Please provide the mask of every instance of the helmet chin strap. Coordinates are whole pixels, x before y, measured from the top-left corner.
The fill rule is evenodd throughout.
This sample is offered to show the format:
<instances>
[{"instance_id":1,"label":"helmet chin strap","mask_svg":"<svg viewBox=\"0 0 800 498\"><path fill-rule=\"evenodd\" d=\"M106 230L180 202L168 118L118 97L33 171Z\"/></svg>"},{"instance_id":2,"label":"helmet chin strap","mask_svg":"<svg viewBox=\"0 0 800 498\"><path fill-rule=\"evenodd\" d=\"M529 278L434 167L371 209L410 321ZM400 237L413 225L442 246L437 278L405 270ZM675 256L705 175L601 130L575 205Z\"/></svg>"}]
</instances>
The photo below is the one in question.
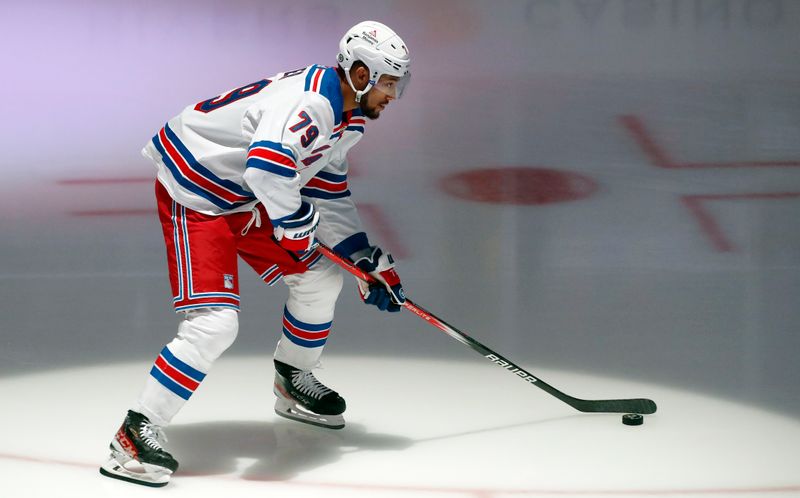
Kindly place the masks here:
<instances>
[{"instance_id":1,"label":"helmet chin strap","mask_svg":"<svg viewBox=\"0 0 800 498\"><path fill-rule=\"evenodd\" d=\"M367 83L366 87L362 90L357 90L354 85L350 75L349 70L344 72L348 83L351 88L355 93L355 102L360 104L362 96L371 90L373 85L371 81Z\"/></svg>"}]
</instances>

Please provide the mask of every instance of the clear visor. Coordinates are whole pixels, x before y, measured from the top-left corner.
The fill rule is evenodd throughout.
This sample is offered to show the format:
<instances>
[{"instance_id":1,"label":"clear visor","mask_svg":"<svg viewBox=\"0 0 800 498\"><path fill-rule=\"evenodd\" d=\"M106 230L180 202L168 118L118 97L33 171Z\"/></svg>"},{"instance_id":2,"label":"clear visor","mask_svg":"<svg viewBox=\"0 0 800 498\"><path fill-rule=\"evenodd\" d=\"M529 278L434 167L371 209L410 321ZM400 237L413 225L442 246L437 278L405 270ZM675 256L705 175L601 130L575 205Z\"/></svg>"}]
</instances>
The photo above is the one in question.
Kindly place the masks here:
<instances>
[{"instance_id":1,"label":"clear visor","mask_svg":"<svg viewBox=\"0 0 800 498\"><path fill-rule=\"evenodd\" d=\"M382 75L378 81L373 84L373 88L394 99L400 99L402 96L410 80L410 73L408 73L402 77L398 78L392 76Z\"/></svg>"}]
</instances>

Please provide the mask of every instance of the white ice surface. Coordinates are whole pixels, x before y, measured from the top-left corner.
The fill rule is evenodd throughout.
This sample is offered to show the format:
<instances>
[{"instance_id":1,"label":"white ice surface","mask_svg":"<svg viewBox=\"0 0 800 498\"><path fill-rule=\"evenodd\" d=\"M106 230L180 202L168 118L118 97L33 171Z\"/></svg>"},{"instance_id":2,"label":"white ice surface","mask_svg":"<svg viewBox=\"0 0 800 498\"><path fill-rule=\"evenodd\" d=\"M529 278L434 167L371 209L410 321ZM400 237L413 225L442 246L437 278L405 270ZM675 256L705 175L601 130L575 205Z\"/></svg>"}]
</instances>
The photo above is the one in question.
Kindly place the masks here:
<instances>
[{"instance_id":1,"label":"white ice surface","mask_svg":"<svg viewBox=\"0 0 800 498\"><path fill-rule=\"evenodd\" d=\"M161 494L165 496L397 497L654 496L800 496L797 452L800 422L753 407L668 387L574 372L528 368L551 384L574 396L588 398L651 397L660 408L639 427L624 426L618 414L582 414L513 375L476 357L474 361L445 361L331 356L318 376L347 397L346 428L338 432L284 420L272 413L271 364L268 358L234 356L222 358L167 432L170 448L182 466ZM4 401L0 460L7 479L2 497L141 497L145 488L104 478L96 470L133 394L130 387L139 384L149 365L133 363L67 369L0 380L0 395Z\"/></svg>"}]
</instances>

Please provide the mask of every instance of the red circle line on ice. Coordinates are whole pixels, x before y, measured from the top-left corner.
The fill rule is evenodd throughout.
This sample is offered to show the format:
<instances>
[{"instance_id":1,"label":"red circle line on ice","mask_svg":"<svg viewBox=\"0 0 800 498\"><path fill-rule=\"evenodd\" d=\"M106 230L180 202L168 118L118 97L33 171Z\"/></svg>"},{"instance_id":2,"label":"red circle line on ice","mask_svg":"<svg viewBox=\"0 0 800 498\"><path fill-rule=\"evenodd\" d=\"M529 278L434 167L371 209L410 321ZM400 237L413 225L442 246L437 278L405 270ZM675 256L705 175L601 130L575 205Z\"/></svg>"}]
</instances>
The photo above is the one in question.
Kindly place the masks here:
<instances>
[{"instance_id":1,"label":"red circle line on ice","mask_svg":"<svg viewBox=\"0 0 800 498\"><path fill-rule=\"evenodd\" d=\"M445 192L458 198L479 202L519 205L543 205L577 200L589 197L598 189L597 183L592 179L582 174L563 170L539 167L489 167L453 173L441 179L440 186Z\"/></svg>"},{"instance_id":2,"label":"red circle line on ice","mask_svg":"<svg viewBox=\"0 0 800 498\"><path fill-rule=\"evenodd\" d=\"M612 496L644 495L663 496L698 495L771 494L795 493L800 491L800 484L766 485L759 487L699 488L645 489L514 489L504 489L456 488L427 486L357 483L282 481L275 481L273 476L253 477L246 480L250 482L264 482L289 486L351 490L358 491L372 490L382 492L413 492L434 494L451 495L456 493L481 498L503 495L536 495L549 496L553 495ZM95 463L63 460L46 457L40 457L0 453L0 460L13 460L27 463L62 466L85 469L97 469L99 465ZM190 477L208 477L206 473L181 471L181 476ZM241 477L230 475L218 475L217 479L228 481L242 481Z\"/></svg>"}]
</instances>

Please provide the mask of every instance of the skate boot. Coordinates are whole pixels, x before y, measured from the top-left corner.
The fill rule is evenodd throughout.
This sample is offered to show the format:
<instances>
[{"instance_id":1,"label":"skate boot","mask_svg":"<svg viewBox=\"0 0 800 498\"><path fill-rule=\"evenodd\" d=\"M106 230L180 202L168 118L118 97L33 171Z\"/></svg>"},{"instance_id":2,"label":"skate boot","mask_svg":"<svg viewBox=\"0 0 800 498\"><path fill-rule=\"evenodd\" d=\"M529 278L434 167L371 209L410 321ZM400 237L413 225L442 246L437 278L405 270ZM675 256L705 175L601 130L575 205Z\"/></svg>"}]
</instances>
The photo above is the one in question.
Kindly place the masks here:
<instances>
[{"instance_id":1,"label":"skate boot","mask_svg":"<svg viewBox=\"0 0 800 498\"><path fill-rule=\"evenodd\" d=\"M105 476L153 487L165 486L169 481L171 475L178 467L178 462L167 452L161 447L161 442L166 440L159 426L152 424L146 416L133 411L129 410L125 419L110 445L111 455L107 462L100 467L100 473Z\"/></svg>"},{"instance_id":2,"label":"skate boot","mask_svg":"<svg viewBox=\"0 0 800 498\"><path fill-rule=\"evenodd\" d=\"M344 419L342 415L346 408L345 400L334 391L327 387L317 380L311 371L304 371L282 362L275 360L276 376L275 374L274 392L277 398L274 411L280 416L305 423L333 429L340 429L344 427Z\"/></svg>"}]
</instances>

